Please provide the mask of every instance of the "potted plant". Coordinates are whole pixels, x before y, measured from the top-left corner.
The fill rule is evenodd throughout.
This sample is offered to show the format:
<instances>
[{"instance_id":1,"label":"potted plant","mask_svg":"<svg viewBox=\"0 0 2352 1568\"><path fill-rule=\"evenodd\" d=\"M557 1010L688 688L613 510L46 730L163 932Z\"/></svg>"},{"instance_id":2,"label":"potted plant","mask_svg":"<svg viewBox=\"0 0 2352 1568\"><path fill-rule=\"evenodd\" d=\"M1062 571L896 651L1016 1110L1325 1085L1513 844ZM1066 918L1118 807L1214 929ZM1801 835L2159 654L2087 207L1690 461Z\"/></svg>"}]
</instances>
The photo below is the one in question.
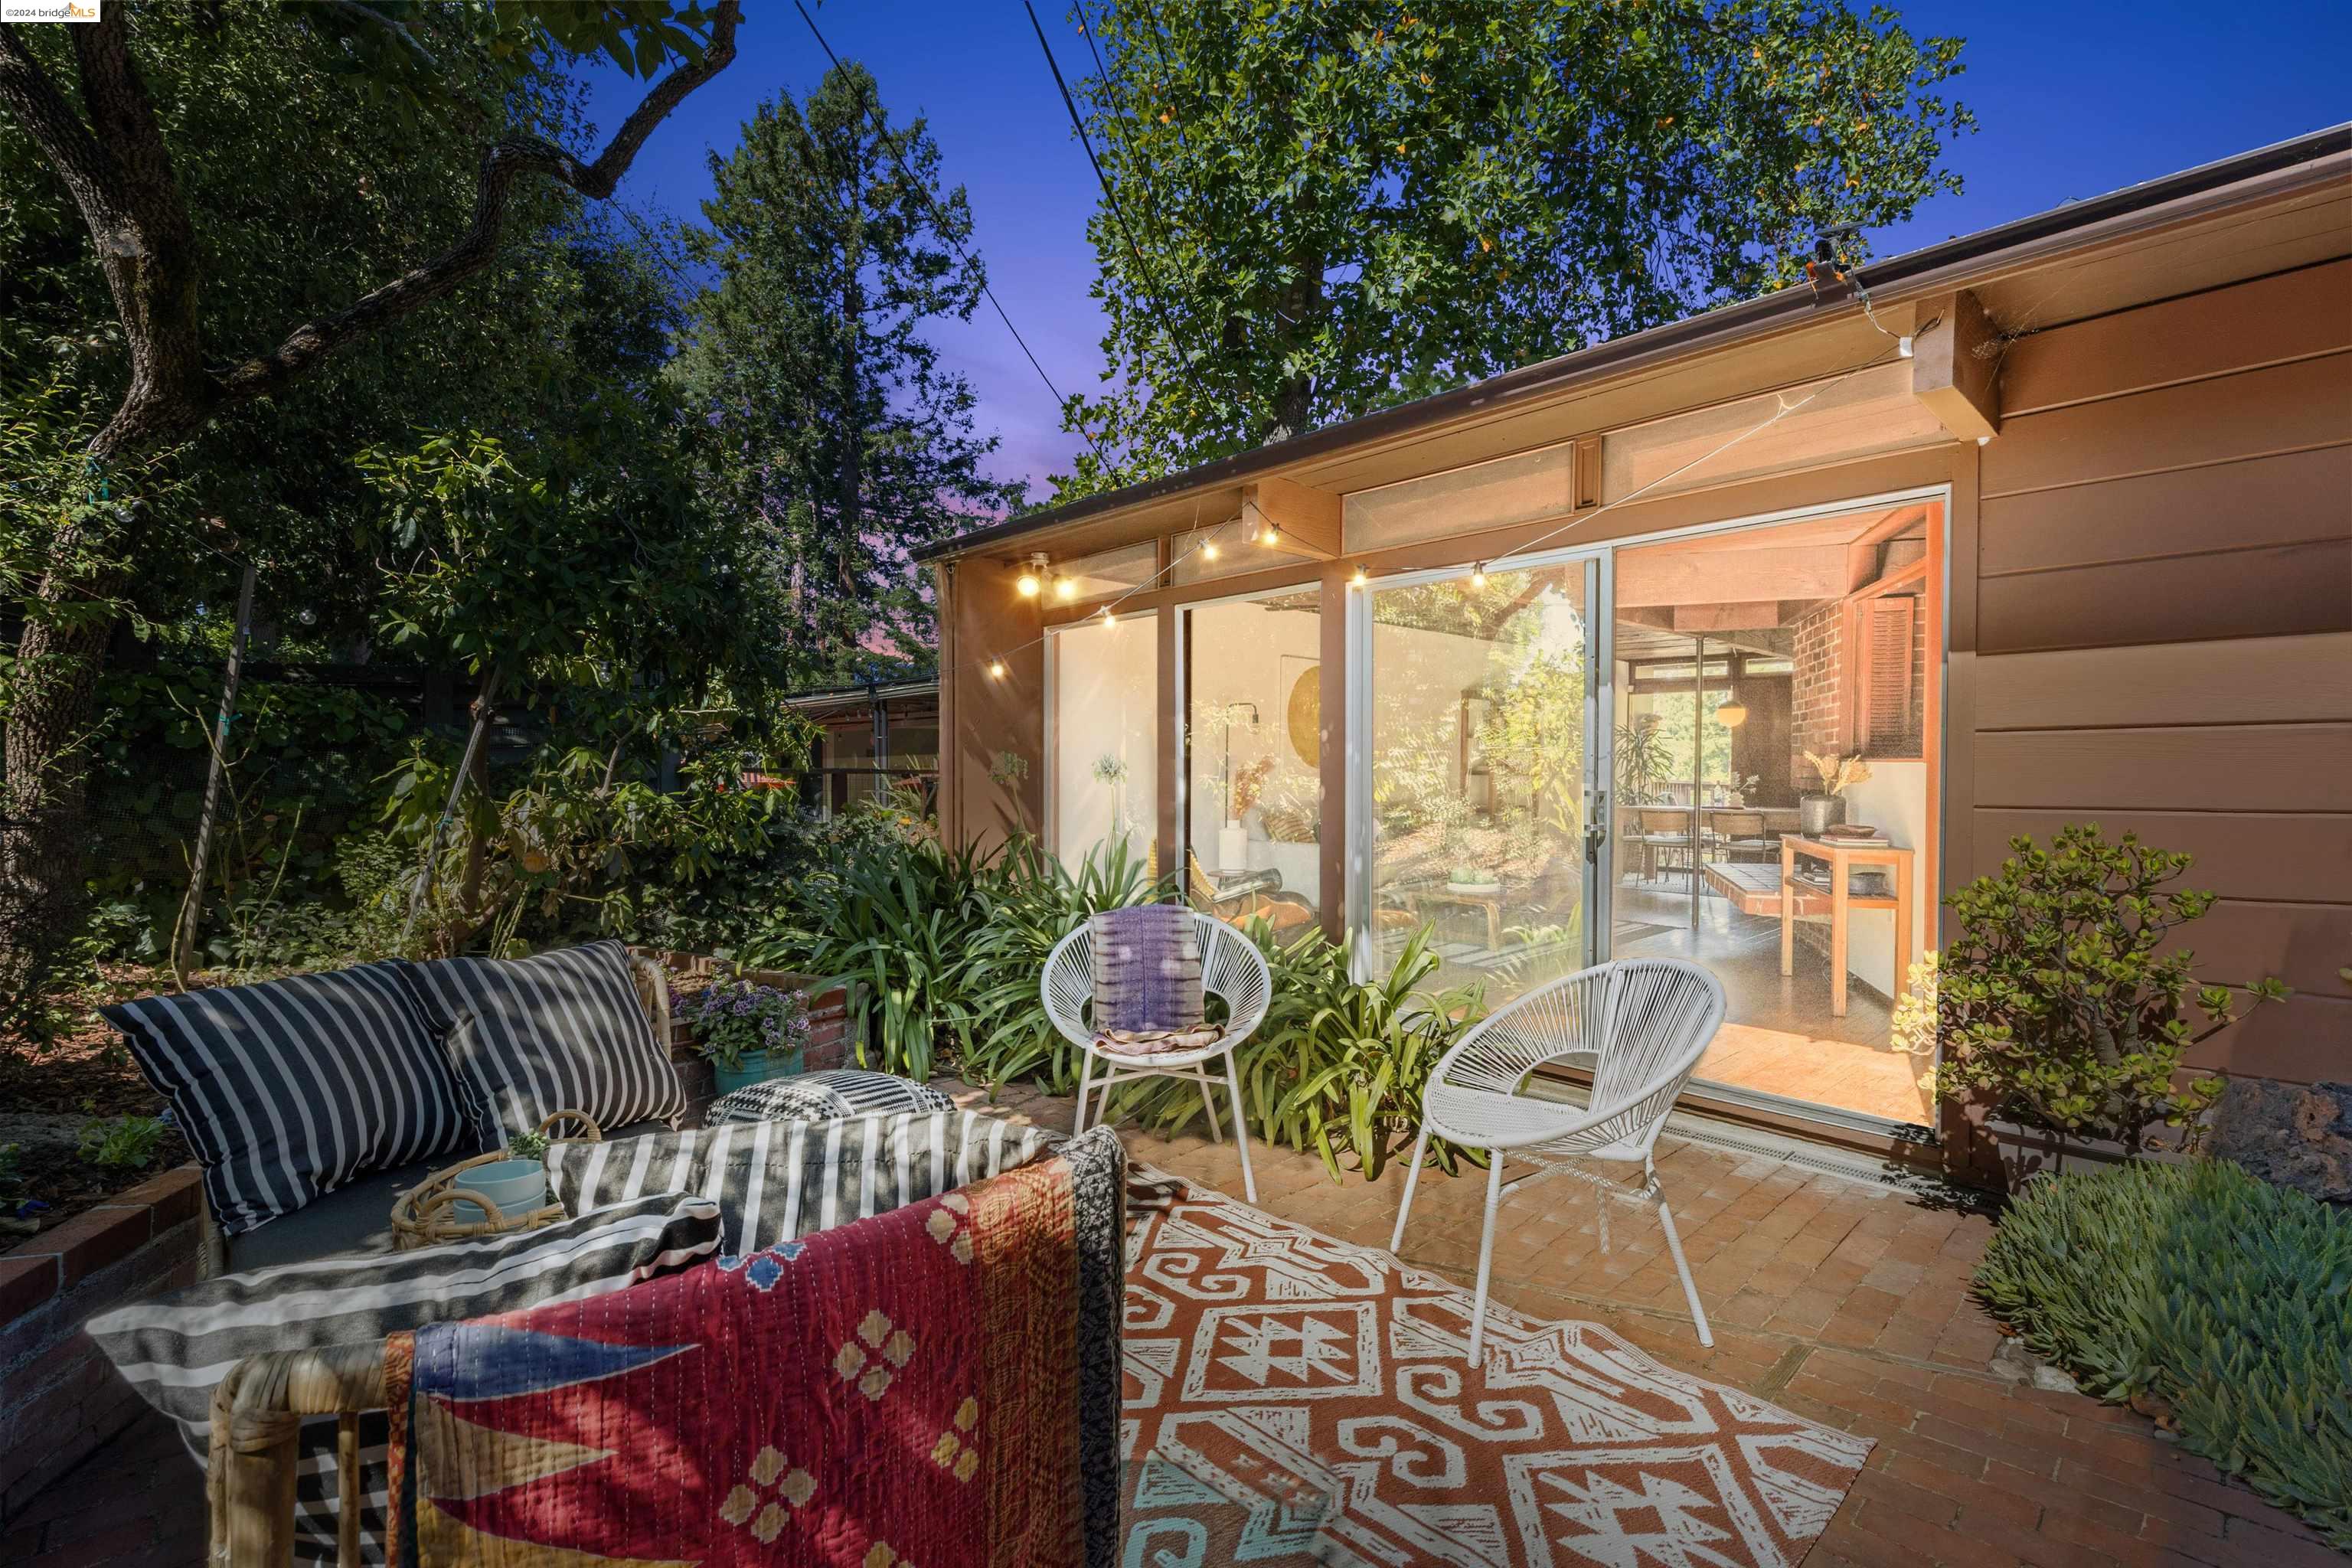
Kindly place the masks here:
<instances>
[{"instance_id":1,"label":"potted plant","mask_svg":"<svg viewBox=\"0 0 2352 1568\"><path fill-rule=\"evenodd\" d=\"M1664 779L1669 764L1665 742L1654 715L1640 715L1630 724L1620 726L1614 731L1613 748L1621 804L1636 805L1648 803L1654 785Z\"/></svg>"},{"instance_id":2,"label":"potted plant","mask_svg":"<svg viewBox=\"0 0 2352 1568\"><path fill-rule=\"evenodd\" d=\"M2062 827L2046 851L2020 836L2001 869L1950 895L1960 930L1937 968L1937 1002L1944 1054L1936 1086L1945 1099L1978 1096L1992 1116L2050 1134L2062 1158L2070 1141L2119 1143L2126 1158L2143 1152L2156 1127L2185 1128L2184 1142L2195 1142L2197 1117L2223 1088L2219 1076L2184 1080L2184 1058L2191 1047L2234 1018L2233 989L2258 1002L2284 999L2288 990L2273 978L2238 987L2198 983L2191 974L2194 953L2176 947L2158 952L2170 932L2203 916L2215 900L2210 892L2167 889L2189 867L2190 856L2146 847L2129 832L2110 845L2094 825ZM2190 1008L2204 1015L2205 1027L2192 1032ZM2008 1170L2012 1187L2022 1178L2020 1162Z\"/></svg>"},{"instance_id":3,"label":"potted plant","mask_svg":"<svg viewBox=\"0 0 2352 1568\"><path fill-rule=\"evenodd\" d=\"M464 1172L458 1185L488 1199L509 1221L546 1205L548 1192L544 1156L551 1139L542 1131L511 1134L504 1148L505 1158L478 1164ZM452 1205L452 1217L459 1223L478 1224L488 1218L487 1213L476 1204L461 1200Z\"/></svg>"},{"instance_id":4,"label":"potted plant","mask_svg":"<svg viewBox=\"0 0 2352 1568\"><path fill-rule=\"evenodd\" d=\"M793 1076L803 1070L804 1050L811 1028L806 995L801 993L740 980L715 983L698 993L673 998L673 1016L685 1022L699 1053L711 1062L718 1090L723 1093L772 1078Z\"/></svg>"},{"instance_id":5,"label":"potted plant","mask_svg":"<svg viewBox=\"0 0 2352 1568\"><path fill-rule=\"evenodd\" d=\"M1805 792L1800 797L1801 832L1811 837L1844 820L1844 794L1850 787L1873 777L1861 752L1844 758L1834 752L1821 754L1806 752L1803 755L1821 778L1821 792Z\"/></svg>"}]
</instances>

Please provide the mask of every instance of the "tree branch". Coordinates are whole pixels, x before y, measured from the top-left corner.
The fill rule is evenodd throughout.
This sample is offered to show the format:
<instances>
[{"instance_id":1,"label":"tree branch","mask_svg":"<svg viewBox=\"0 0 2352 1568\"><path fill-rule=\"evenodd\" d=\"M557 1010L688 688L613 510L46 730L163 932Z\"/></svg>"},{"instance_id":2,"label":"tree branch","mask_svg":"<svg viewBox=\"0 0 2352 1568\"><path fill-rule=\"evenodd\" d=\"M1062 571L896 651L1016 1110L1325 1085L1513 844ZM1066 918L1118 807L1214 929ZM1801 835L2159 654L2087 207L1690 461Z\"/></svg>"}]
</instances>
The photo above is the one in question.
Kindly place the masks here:
<instances>
[{"instance_id":1,"label":"tree branch","mask_svg":"<svg viewBox=\"0 0 2352 1568\"><path fill-rule=\"evenodd\" d=\"M719 0L709 45L699 60L677 68L649 92L593 163L584 163L551 143L536 137L507 138L493 144L483 156L473 222L454 246L430 262L362 297L345 310L297 325L274 353L236 364L215 377L222 401L241 402L270 395L312 369L336 350L445 296L492 262L515 180L530 174L546 175L593 199L608 200L650 133L687 97L733 60L740 0Z\"/></svg>"}]
</instances>

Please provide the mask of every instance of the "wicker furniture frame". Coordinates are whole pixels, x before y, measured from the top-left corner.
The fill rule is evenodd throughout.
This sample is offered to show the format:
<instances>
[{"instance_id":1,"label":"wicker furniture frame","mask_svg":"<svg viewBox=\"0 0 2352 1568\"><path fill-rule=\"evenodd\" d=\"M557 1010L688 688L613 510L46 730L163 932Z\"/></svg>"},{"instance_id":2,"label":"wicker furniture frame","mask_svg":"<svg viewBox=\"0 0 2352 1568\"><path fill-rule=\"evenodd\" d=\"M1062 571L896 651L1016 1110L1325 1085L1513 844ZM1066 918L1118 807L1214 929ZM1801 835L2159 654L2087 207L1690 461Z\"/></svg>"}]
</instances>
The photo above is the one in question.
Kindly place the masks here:
<instances>
[{"instance_id":1,"label":"wicker furniture frame","mask_svg":"<svg viewBox=\"0 0 2352 1568\"><path fill-rule=\"evenodd\" d=\"M669 982L667 972L651 960L631 952L628 956L633 988L653 1030L655 1039L666 1051L670 1037ZM198 1279L211 1279L228 1272L226 1238L199 1185ZM482 1202L478 1194L467 1194L468 1201ZM484 1204L485 1212L491 1212L489 1205Z\"/></svg>"},{"instance_id":2,"label":"wicker furniture frame","mask_svg":"<svg viewBox=\"0 0 2352 1568\"><path fill-rule=\"evenodd\" d=\"M363 1413L385 1409L383 1344L363 1344L263 1353L236 1363L216 1386L213 1402L206 1485L209 1542L207 1568L284 1568L292 1563L299 1428L305 1416L337 1415L339 1568L360 1568L359 1419Z\"/></svg>"}]
</instances>

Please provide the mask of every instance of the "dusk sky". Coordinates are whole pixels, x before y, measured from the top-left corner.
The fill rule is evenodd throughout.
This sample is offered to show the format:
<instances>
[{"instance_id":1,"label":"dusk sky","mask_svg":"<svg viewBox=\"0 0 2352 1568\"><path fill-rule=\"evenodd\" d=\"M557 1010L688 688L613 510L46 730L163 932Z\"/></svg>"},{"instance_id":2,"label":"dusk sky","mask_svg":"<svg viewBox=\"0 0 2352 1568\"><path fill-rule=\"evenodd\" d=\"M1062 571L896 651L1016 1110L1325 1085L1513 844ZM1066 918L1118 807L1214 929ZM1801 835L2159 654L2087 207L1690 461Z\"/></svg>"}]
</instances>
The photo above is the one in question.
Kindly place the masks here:
<instances>
[{"instance_id":1,"label":"dusk sky","mask_svg":"<svg viewBox=\"0 0 2352 1568\"><path fill-rule=\"evenodd\" d=\"M1951 89L1981 122L1948 154L1968 188L1925 204L1911 222L1872 235L1880 258L2351 119L2352 4L2024 4L2018 0L1938 1L1901 7L1914 33L1962 35L1966 71ZM1098 194L1018 0L840 0L811 9L836 52L871 69L895 121L921 112L940 146L946 180L965 185L975 214L976 245L1006 310L1062 391L1097 390L1103 369L1099 315L1087 292L1095 265L1084 227ZM812 90L826 61L789 0L749 0L734 65L688 99L645 146L620 195L639 209L694 220L710 188L707 153L730 150L760 100ZM1042 496L1046 474L1065 468L1078 439L1062 430L1053 398L984 302L970 323L934 323L930 335L978 391L982 427L1003 437L994 472L1030 480ZM609 132L644 88L608 68L593 79L595 120ZM1065 73L1077 77L1087 48L1067 11L1040 5Z\"/></svg>"}]
</instances>

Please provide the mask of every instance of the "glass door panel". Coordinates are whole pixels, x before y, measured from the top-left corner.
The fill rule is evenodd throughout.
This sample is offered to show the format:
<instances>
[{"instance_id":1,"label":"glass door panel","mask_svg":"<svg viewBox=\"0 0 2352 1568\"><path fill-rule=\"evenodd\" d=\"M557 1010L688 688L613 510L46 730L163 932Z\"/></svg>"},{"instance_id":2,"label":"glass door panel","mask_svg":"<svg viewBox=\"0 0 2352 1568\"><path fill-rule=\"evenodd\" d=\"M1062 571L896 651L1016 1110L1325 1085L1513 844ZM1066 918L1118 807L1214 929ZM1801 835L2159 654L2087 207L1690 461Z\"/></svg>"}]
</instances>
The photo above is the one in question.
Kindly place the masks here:
<instances>
[{"instance_id":1,"label":"glass door panel","mask_svg":"<svg viewBox=\"0 0 2352 1568\"><path fill-rule=\"evenodd\" d=\"M1182 625L1186 804L1181 815L1186 896L1196 907L1240 924L1261 919L1285 939L1317 922L1321 895L1321 837L1324 815L1320 768L1322 617L1319 585L1187 607Z\"/></svg>"},{"instance_id":2,"label":"glass door panel","mask_svg":"<svg viewBox=\"0 0 2352 1568\"><path fill-rule=\"evenodd\" d=\"M1360 808L1358 921L1371 966L1386 969L1415 932L1422 931L1443 962L1435 984L1483 984L1487 1009L1591 963L1589 817L1593 746L1593 600L1598 563L1580 559L1555 565L1369 587L1360 626L1360 655L1369 666L1362 715L1366 761Z\"/></svg>"}]
</instances>

